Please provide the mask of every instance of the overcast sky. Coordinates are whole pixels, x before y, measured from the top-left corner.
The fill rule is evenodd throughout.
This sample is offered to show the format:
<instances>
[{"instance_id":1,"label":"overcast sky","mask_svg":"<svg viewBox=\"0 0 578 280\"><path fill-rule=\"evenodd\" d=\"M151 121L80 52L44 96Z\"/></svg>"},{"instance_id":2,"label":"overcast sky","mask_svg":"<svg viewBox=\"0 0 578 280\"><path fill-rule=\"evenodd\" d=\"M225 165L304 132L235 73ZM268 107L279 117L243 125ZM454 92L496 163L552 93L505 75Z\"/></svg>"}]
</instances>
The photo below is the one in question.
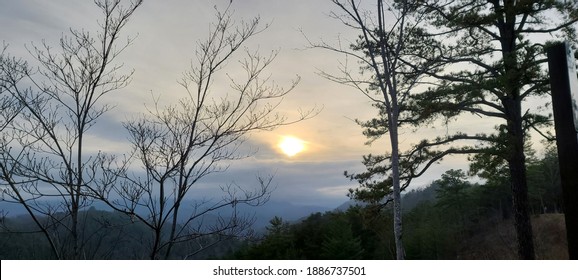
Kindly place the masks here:
<instances>
[{"instance_id":1,"label":"overcast sky","mask_svg":"<svg viewBox=\"0 0 578 280\"><path fill-rule=\"evenodd\" d=\"M334 207L347 200L347 189L357 186L342 175L344 171L362 171L361 156L368 153L380 154L388 148L387 142L381 141L367 147L363 144L366 140L353 119L366 120L376 113L365 98L352 89L327 80L315 74L321 70L335 73L339 61L344 61L344 56L317 49L308 49L304 34L314 41L337 43L338 36L345 42L355 34L327 15L334 9L330 0L234 0L232 6L237 20L260 16L263 22L271 24L270 28L253 39L248 46L265 54L273 50L281 51L270 71L273 77L280 85L287 84L298 75L302 78L300 84L284 101L281 111L289 117L294 116L299 108L323 107L321 113L313 119L272 131L252 134L248 146L257 152L242 162L233 163L228 172L204 180L198 189L208 193L216 187L233 181L242 185L252 185L256 175L274 174L277 188L272 199L288 199L295 203ZM108 112L90 132L89 149L106 151L112 153L127 153L130 149L122 123L145 109L145 104L151 104L151 96L157 96L169 103L176 100L184 92L177 82L188 68L194 55L195 42L207 36L210 23L214 18L214 6L224 8L230 0L171 0L159 1L145 0L125 29L123 35L137 38L119 59L124 63L124 71L135 70L131 85L110 95L105 101L116 106L114 110ZM0 39L9 45L9 54L30 59L25 47L43 40L55 47L61 35L67 33L69 28L95 30L98 12L92 1L46 0L0 0ZM288 135L297 137L306 142L306 150L292 157L285 156L277 146L281 137ZM413 186L423 186L438 178L444 169L466 167L462 161L450 158L434 168L422 178L415 180ZM409 131L401 135L402 146L406 146L420 139ZM472 119L473 123L465 127L451 128L465 130L486 125L482 119Z\"/></svg>"}]
</instances>

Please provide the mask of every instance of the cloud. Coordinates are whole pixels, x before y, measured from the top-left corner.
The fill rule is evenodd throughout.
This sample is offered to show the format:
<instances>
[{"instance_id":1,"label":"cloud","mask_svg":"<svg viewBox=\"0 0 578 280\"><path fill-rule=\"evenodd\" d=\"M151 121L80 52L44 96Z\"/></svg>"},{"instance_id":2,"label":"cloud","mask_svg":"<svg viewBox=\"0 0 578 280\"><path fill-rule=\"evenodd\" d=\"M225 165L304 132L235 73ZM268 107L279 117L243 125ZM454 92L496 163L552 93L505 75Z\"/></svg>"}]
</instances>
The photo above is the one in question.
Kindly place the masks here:
<instances>
[{"instance_id":1,"label":"cloud","mask_svg":"<svg viewBox=\"0 0 578 280\"><path fill-rule=\"evenodd\" d=\"M204 195L217 194L218 187L233 181L241 185L254 186L257 174L272 174L277 188L273 197L285 198L298 203L335 206L346 199L347 188L356 186L342 175L344 171L362 171L361 155L369 153L382 153L387 150L386 142L379 142L371 146L362 145L366 141L354 119L367 120L377 113L368 100L353 89L324 79L316 74L320 69L337 74L338 63L344 60L344 56L317 49L309 49L301 30L312 40L322 40L337 44L337 35L344 39L343 44L347 45L347 39L355 38L354 33L344 28L341 23L327 16L334 8L330 1L295 0L291 1L233 1L236 22L260 15L264 23L271 23L270 27L252 40L247 46L266 54L273 50L280 50L278 57L269 70L273 79L282 85L286 85L298 75L302 77L301 82L284 100L279 110L290 118L295 118L299 110L321 105L324 109L317 117L293 125L281 127L273 131L253 133L240 151L252 155L244 160L233 162L227 172L215 174L200 181L197 192ZM214 14L213 6L225 7L230 1L198 1L175 0L171 1L145 1L128 24L120 38L136 38L116 62L123 65L122 73L127 73L134 69L133 81L129 86L112 93L102 100L116 107L101 117L96 125L89 131L88 150L94 152L100 150L117 154L128 153L130 149L122 122L133 118L146 111L146 106L152 106L153 96L159 99L161 104L172 104L186 93L177 82L194 61L196 42L206 37ZM40 43L43 38L53 46L62 34L66 34L69 27L91 30L96 26L97 10L89 1L85 3L56 0L50 1L31 0L27 1L3 1L0 10L0 38L11 44L10 53L31 59L23 45L32 41ZM292 135L307 141L307 150L290 159L282 155L275 146L282 135ZM217 79L212 93L221 94L230 88L225 79ZM220 74L236 75L236 60L240 57L235 57ZM414 140L414 133L403 134L405 146ZM424 179L421 183L433 179Z\"/></svg>"},{"instance_id":2,"label":"cloud","mask_svg":"<svg viewBox=\"0 0 578 280\"><path fill-rule=\"evenodd\" d=\"M343 175L343 171L361 167L358 162L351 161L331 162L292 162L279 160L275 161L260 161L254 158L232 163L226 172L205 177L199 184L198 192L193 191L192 194L207 193L219 194L219 187L233 182L238 185L248 188L256 187L257 176L273 176L272 183L275 187L272 197L278 200L288 200L297 204L334 207L348 199L346 196L348 187L355 187L355 183L350 182Z\"/></svg>"}]
</instances>

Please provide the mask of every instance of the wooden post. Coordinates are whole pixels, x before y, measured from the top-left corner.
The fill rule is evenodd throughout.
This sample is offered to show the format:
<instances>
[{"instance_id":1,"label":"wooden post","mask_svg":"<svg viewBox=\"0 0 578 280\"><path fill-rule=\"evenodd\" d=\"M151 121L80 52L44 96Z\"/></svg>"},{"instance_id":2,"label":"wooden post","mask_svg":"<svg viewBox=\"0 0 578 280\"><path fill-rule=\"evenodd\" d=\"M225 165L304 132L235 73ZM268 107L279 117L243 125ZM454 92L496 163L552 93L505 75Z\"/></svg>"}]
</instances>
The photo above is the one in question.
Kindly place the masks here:
<instances>
[{"instance_id":1,"label":"wooden post","mask_svg":"<svg viewBox=\"0 0 578 280\"><path fill-rule=\"evenodd\" d=\"M560 43L549 47L547 51L548 59L555 125L560 171L565 218L568 244L569 258L574 260L578 259L578 82L576 73L574 56L568 44L569 43Z\"/></svg>"}]
</instances>

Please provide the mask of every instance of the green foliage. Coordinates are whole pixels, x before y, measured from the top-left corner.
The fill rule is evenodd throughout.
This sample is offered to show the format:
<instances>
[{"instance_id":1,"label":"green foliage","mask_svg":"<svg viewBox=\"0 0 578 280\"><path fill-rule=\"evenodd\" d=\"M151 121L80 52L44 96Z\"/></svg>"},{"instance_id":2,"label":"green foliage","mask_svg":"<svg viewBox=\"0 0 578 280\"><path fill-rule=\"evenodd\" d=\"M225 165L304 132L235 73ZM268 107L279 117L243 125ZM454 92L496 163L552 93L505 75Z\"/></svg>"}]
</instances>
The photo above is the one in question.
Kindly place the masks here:
<instances>
[{"instance_id":1,"label":"green foliage","mask_svg":"<svg viewBox=\"0 0 578 280\"><path fill-rule=\"evenodd\" d=\"M321 252L320 257L324 259L361 259L363 256L363 250L360 236L354 236L353 233L351 224L347 222L345 216L337 216L329 222L321 247Z\"/></svg>"},{"instance_id":2,"label":"green foliage","mask_svg":"<svg viewBox=\"0 0 578 280\"><path fill-rule=\"evenodd\" d=\"M466 222L466 217L470 215L470 210L469 206L472 205L472 200L470 192L472 185L467 180L466 174L461 170L454 170L452 169L443 174L441 179L436 181L437 185L439 186L437 190L437 201L436 206L440 209L446 212L446 217L450 218L451 223L459 226L457 227L463 227Z\"/></svg>"},{"instance_id":3,"label":"green foliage","mask_svg":"<svg viewBox=\"0 0 578 280\"><path fill-rule=\"evenodd\" d=\"M336 212L316 213L311 215L298 223L293 224L283 223L283 227L274 226L279 224L279 220L274 218L265 236L258 243L248 243L229 258L240 259L381 259L385 257L393 258L391 249L384 246L393 240L390 217L382 214L377 218L373 215L369 215L366 210L354 206L345 212ZM383 237L386 232L387 238Z\"/></svg>"},{"instance_id":4,"label":"green foliage","mask_svg":"<svg viewBox=\"0 0 578 280\"><path fill-rule=\"evenodd\" d=\"M446 223L447 219L444 215L445 212L437 207L436 204L430 201L426 201L418 205L410 211L404 216L405 236L406 253L408 259L456 259L457 243L451 227L448 227Z\"/></svg>"}]
</instances>

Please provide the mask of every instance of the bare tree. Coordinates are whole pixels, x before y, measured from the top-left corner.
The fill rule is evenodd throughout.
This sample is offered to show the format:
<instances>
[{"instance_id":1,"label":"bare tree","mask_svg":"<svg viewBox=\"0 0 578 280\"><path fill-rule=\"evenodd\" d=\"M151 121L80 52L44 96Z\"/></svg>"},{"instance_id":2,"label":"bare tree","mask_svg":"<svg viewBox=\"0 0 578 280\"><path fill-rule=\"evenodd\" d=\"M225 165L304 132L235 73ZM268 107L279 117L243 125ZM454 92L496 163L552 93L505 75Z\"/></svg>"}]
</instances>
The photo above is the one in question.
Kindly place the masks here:
<instances>
[{"instance_id":1,"label":"bare tree","mask_svg":"<svg viewBox=\"0 0 578 280\"><path fill-rule=\"evenodd\" d=\"M263 56L244 47L247 41L264 30L258 17L246 22L234 22L229 5L224 12L216 11L216 21L212 24L208 37L198 42L191 69L185 73L180 83L187 95L175 104L164 107L157 100L148 114L139 119L127 122L125 126L129 133L134 150L134 155L144 170L144 174L136 172L130 173L125 165L115 172L127 179L123 184L111 185L95 190L98 197L115 209L130 215L151 229L150 259L173 258L174 245L195 240L199 243L198 250L179 257L186 258L214 243L230 237L249 234L253 219L239 214L238 207L243 204L255 206L267 202L271 189L271 177L258 177L256 188L246 188L233 183L220 187L224 194L221 198L205 199L196 194L196 187L204 177L226 171L230 162L247 157L239 149L252 131L269 130L305 119L312 116L313 111L301 112L300 118L290 121L276 111L283 99L298 83L298 78L285 89L275 84L266 71L278 53ZM238 53L244 53L239 62L245 78L237 79L222 71ZM231 90L223 94L215 91L214 83L227 79ZM183 211L184 203L193 203L193 213ZM202 241L210 240L210 245Z\"/></svg>"},{"instance_id":2,"label":"bare tree","mask_svg":"<svg viewBox=\"0 0 578 280\"><path fill-rule=\"evenodd\" d=\"M9 85L9 78L15 79L17 82L23 78L22 72L26 68L26 64L21 60L9 57L6 53L7 46L4 45L0 54L0 124L0 132L4 131L12 122L13 119L16 118L22 107L17 100L13 98L6 89ZM20 73L13 76L6 74L15 72Z\"/></svg>"},{"instance_id":3,"label":"bare tree","mask_svg":"<svg viewBox=\"0 0 578 280\"><path fill-rule=\"evenodd\" d=\"M359 36L355 42L350 44L348 49L324 43L311 43L312 46L343 54L360 62L353 70L347 63L341 64L340 75L323 72L322 76L342 84L350 86L359 91L380 110L380 116L368 122L357 122L367 129L364 133L369 139L369 143L388 133L390 142L389 152L384 156L364 156L364 162L370 171L360 174L346 174L346 176L359 181L361 187L350 192L353 198L373 202L388 203L392 198L394 211L394 231L397 259L405 259L402 236L401 190L407 186L412 178L419 176L415 171L416 166L411 163L402 163L403 159L399 146L399 128L405 124L416 125L419 121L406 116L404 112L411 97L410 92L422 82L423 72L408 66L409 62L420 67L426 67L415 60L416 54L430 51L430 47L425 41L421 42L414 40L420 31L418 26L419 18L412 17L413 7L410 1L390 1L376 0L375 12L363 7L367 2L352 0L331 0L340 11L331 15L346 26L358 32ZM369 166L385 162L385 167L373 168ZM378 180L373 180L373 176L385 176Z\"/></svg>"},{"instance_id":4,"label":"bare tree","mask_svg":"<svg viewBox=\"0 0 578 280\"><path fill-rule=\"evenodd\" d=\"M137 8L142 4L142 0L128 1L128 5L121 4L121 0L98 0L94 2L101 11L103 17L96 35L84 30L70 30L70 35L61 37L58 48L53 48L45 42L28 50L40 67L34 69L25 60L8 57L3 51L0 67L0 90L3 102L9 100L8 106L13 109L14 114L8 115L2 113L2 129L0 136L0 183L2 187L2 201L22 204L50 244L55 257L61 259L77 259L85 257L84 245L88 236L81 229L81 210L92 202L87 193L97 181L102 185L109 177L100 175L99 170L111 160L102 154L90 154L86 152L85 137L90 129L110 107L102 102L104 96L127 85L132 74L119 74L122 65L115 63L119 54L131 43L131 39L122 45L117 44L121 31Z\"/></svg>"}]
</instances>

